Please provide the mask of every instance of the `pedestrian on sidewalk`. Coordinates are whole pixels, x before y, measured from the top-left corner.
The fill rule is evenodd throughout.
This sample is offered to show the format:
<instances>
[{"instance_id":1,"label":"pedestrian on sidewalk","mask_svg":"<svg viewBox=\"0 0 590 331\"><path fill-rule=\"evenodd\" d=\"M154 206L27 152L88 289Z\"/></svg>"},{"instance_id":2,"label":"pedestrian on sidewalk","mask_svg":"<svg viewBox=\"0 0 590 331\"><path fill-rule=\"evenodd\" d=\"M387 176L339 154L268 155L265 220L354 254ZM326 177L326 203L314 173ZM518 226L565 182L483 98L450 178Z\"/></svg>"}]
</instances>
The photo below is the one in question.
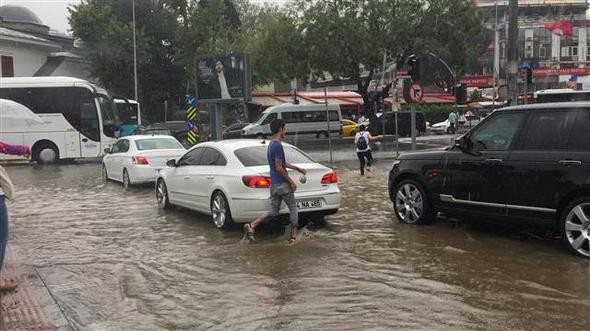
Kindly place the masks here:
<instances>
[{"instance_id":1,"label":"pedestrian on sidewalk","mask_svg":"<svg viewBox=\"0 0 590 331\"><path fill-rule=\"evenodd\" d=\"M362 123L359 127L359 132L356 132L354 142L356 146L356 151L360 164L360 170L361 176L364 176L365 164L365 158L367 161L367 171L370 171L373 161L373 159L370 144L371 141L382 139L383 137L382 135L378 136L371 136L370 132L366 131L366 126Z\"/></svg>"},{"instance_id":2,"label":"pedestrian on sidewalk","mask_svg":"<svg viewBox=\"0 0 590 331\"><path fill-rule=\"evenodd\" d=\"M14 187L7 173L4 168L0 165L0 275L2 270L8 238L8 214L5 199L14 200ZM11 145L0 142L0 153L14 155L20 155L28 157L30 156L30 149L28 146L20 145ZM3 279L0 282L0 291L10 291L15 289L17 285L13 282L10 282Z\"/></svg>"},{"instance_id":3,"label":"pedestrian on sidewalk","mask_svg":"<svg viewBox=\"0 0 590 331\"><path fill-rule=\"evenodd\" d=\"M454 109L449 114L448 118L450 126L449 131L453 134L455 134L457 132L458 126L458 116Z\"/></svg>"},{"instance_id":4,"label":"pedestrian on sidewalk","mask_svg":"<svg viewBox=\"0 0 590 331\"><path fill-rule=\"evenodd\" d=\"M282 119L276 119L271 122L270 127L272 135L272 139L268 146L267 155L270 171L270 210L266 212L263 216L251 222L244 225L245 237L251 241L255 240L254 234L255 230L261 223L265 223L278 216L282 200L288 206L290 214L290 223L291 229L289 242L293 242L296 238L298 233L298 212L294 194L297 188L297 186L288 174L287 169L292 169L299 172L305 176L307 171L287 162L282 144L286 132L285 123Z\"/></svg>"}]
</instances>

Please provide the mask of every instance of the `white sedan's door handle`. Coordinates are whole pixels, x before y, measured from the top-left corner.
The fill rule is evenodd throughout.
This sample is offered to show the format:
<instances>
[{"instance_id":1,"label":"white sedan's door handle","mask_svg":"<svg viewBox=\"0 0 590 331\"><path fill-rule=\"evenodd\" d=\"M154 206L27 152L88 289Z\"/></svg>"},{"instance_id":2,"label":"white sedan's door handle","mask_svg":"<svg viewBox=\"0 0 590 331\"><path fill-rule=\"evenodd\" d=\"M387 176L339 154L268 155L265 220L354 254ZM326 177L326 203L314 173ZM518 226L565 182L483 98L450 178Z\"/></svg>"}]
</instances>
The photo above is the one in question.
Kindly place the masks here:
<instances>
[{"instance_id":1,"label":"white sedan's door handle","mask_svg":"<svg viewBox=\"0 0 590 331\"><path fill-rule=\"evenodd\" d=\"M188 180L192 177L189 176L185 176L184 179L186 180Z\"/></svg>"}]
</instances>

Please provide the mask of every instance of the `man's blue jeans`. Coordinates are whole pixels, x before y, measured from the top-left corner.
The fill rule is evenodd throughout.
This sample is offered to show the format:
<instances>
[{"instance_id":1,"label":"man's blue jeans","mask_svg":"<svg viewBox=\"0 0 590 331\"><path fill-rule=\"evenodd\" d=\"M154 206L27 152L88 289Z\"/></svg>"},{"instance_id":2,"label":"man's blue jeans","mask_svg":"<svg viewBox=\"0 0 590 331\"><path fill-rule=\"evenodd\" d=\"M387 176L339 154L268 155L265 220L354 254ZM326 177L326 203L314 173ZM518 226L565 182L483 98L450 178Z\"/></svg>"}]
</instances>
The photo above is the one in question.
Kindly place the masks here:
<instances>
[{"instance_id":1,"label":"man's blue jeans","mask_svg":"<svg viewBox=\"0 0 590 331\"><path fill-rule=\"evenodd\" d=\"M5 196L0 194L0 272L2 268L5 255L5 252L8 240L8 214L5 202Z\"/></svg>"}]
</instances>

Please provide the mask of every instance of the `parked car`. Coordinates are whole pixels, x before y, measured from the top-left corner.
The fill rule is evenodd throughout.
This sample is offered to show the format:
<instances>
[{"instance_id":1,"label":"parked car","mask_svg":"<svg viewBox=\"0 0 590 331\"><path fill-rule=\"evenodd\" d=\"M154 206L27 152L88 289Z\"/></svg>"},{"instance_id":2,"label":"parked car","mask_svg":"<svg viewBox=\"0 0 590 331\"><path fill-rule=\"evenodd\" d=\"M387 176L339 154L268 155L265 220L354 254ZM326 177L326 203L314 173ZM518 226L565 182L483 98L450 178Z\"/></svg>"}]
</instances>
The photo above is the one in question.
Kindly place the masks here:
<instances>
[{"instance_id":1,"label":"parked car","mask_svg":"<svg viewBox=\"0 0 590 331\"><path fill-rule=\"evenodd\" d=\"M460 126L464 128L470 128L475 126L481 122L482 118L478 116L474 115L466 115L459 118L463 120L459 122ZM450 122L447 118L445 121L434 124L430 127L430 131L437 134L451 134L450 126Z\"/></svg>"},{"instance_id":2,"label":"parked car","mask_svg":"<svg viewBox=\"0 0 590 331\"><path fill-rule=\"evenodd\" d=\"M397 112L398 122L398 134L402 137L406 137L411 135L411 111L401 111ZM395 134L396 131L395 126L395 114L392 112L387 112L385 115L385 134ZM416 129L418 134L422 134L426 132L426 118L424 112L416 112ZM378 134L383 134L382 113L377 113L377 123L375 123L375 132L370 128L371 132ZM374 123L370 123L370 127L373 127Z\"/></svg>"},{"instance_id":3,"label":"parked car","mask_svg":"<svg viewBox=\"0 0 590 331\"><path fill-rule=\"evenodd\" d=\"M158 177L156 187L156 195L158 206L163 209L176 205L211 215L214 225L219 228L228 228L234 223L244 223L262 215L267 210L270 181L267 157L267 144L256 139L241 139L199 143L179 158L168 162L168 166L161 171ZM311 214L319 217L336 213L340 207L341 194L337 184L337 176L333 170L315 162L294 146L283 143L287 161L308 171L305 177L289 170L290 175L297 180L298 188L294 194L301 214ZM284 206L279 213L287 215L288 209Z\"/></svg>"},{"instance_id":4,"label":"parked car","mask_svg":"<svg viewBox=\"0 0 590 331\"><path fill-rule=\"evenodd\" d=\"M342 137L347 137L354 136L356 133L358 129L359 124L351 120L343 119L342 121L341 119L342 127Z\"/></svg>"},{"instance_id":5,"label":"parked car","mask_svg":"<svg viewBox=\"0 0 590 331\"><path fill-rule=\"evenodd\" d=\"M455 146L442 150L404 154L395 162L389 175L389 196L394 205L395 214L401 222L414 224L431 222L438 211L457 216L484 217L493 217L513 221L530 221L535 226L549 225L559 228L565 245L575 254L590 258L590 140L587 135L590 130L590 105L586 102L560 103L536 104L503 108L491 114L475 128L457 140Z\"/></svg>"},{"instance_id":6,"label":"parked car","mask_svg":"<svg viewBox=\"0 0 590 331\"><path fill-rule=\"evenodd\" d=\"M143 135L129 136L118 139L111 149L105 149L105 155L102 162L103 176L108 180L110 179L122 182L124 187L127 188L133 184L149 182L154 182L158 174L159 170L163 168L168 160L177 158L186 152L184 148L174 137L162 135L147 136Z\"/></svg>"},{"instance_id":7,"label":"parked car","mask_svg":"<svg viewBox=\"0 0 590 331\"><path fill-rule=\"evenodd\" d=\"M131 134L134 135L170 135L174 137L185 147L189 146L187 139L188 126L185 121L167 121L165 122L160 122L154 123L145 127L141 126L135 129Z\"/></svg>"},{"instance_id":8,"label":"parked car","mask_svg":"<svg viewBox=\"0 0 590 331\"><path fill-rule=\"evenodd\" d=\"M223 130L223 139L238 139L242 137L242 129L248 125L250 124L248 123L234 123L229 126Z\"/></svg>"}]
</instances>

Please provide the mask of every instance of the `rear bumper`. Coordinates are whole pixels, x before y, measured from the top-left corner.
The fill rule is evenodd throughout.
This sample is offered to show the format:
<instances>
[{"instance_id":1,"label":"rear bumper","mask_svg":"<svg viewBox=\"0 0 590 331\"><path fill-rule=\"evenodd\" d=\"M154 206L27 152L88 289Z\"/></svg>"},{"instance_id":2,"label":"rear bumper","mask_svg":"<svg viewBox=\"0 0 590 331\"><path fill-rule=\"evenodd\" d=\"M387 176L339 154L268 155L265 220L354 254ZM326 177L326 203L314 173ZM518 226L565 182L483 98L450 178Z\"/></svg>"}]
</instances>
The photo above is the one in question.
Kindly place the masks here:
<instances>
[{"instance_id":1,"label":"rear bumper","mask_svg":"<svg viewBox=\"0 0 590 331\"><path fill-rule=\"evenodd\" d=\"M130 178L131 182L135 184L144 183L154 182L158 176L160 168L152 167L148 165L134 165L129 167L128 171Z\"/></svg>"},{"instance_id":2,"label":"rear bumper","mask_svg":"<svg viewBox=\"0 0 590 331\"><path fill-rule=\"evenodd\" d=\"M269 197L267 193L264 197L256 197L232 198L230 204L234 222L241 223L249 222L265 214L270 207ZM296 201L310 200L314 200L318 199L322 201L321 207L301 209L299 211L300 215L312 214L315 215L330 215L336 213L340 207L341 199L341 194L338 188L320 192L296 192ZM279 215L289 214L288 206L283 202L279 211Z\"/></svg>"}]
</instances>

